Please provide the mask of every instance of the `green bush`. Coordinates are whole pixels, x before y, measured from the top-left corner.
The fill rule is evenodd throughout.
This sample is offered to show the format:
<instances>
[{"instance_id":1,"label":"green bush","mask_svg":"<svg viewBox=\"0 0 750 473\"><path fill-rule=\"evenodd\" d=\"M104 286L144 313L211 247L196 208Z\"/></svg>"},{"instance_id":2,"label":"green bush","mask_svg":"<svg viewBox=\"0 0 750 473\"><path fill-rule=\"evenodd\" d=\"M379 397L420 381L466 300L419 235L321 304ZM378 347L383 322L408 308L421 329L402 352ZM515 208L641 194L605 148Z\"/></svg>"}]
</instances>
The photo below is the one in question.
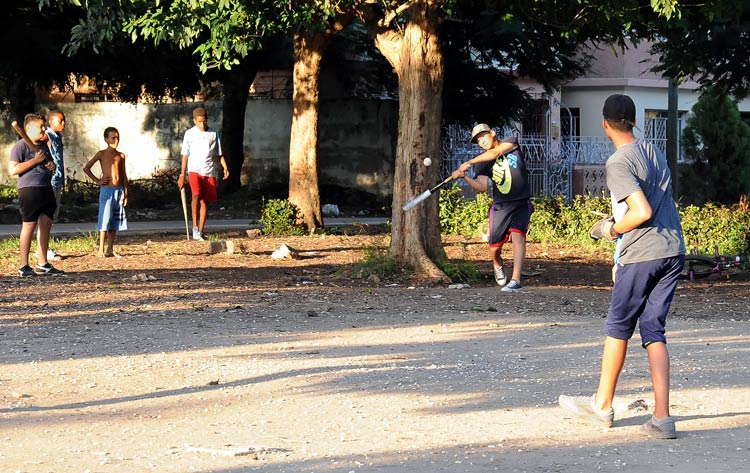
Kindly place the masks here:
<instances>
[{"instance_id":1,"label":"green bush","mask_svg":"<svg viewBox=\"0 0 750 473\"><path fill-rule=\"evenodd\" d=\"M381 279L388 279L402 276L401 267L391 255L386 247L372 245L364 248L364 256L362 260L351 265L351 277L354 279L366 279L374 275Z\"/></svg>"},{"instance_id":2,"label":"green bush","mask_svg":"<svg viewBox=\"0 0 750 473\"><path fill-rule=\"evenodd\" d=\"M588 237L588 229L602 216L611 212L610 200L603 197L590 197L576 196L570 204L566 204L563 197L547 198L533 198L534 209L531 220L527 239L544 243L559 243L599 245Z\"/></svg>"},{"instance_id":3,"label":"green bush","mask_svg":"<svg viewBox=\"0 0 750 473\"><path fill-rule=\"evenodd\" d=\"M468 238L476 235L479 227L488 220L488 213L491 203L491 199L484 193L477 194L476 199L468 199L463 196L461 189L456 183L452 187L442 190L439 195L439 212L441 231L443 233L453 235L460 235Z\"/></svg>"},{"instance_id":4,"label":"green bush","mask_svg":"<svg viewBox=\"0 0 750 473\"><path fill-rule=\"evenodd\" d=\"M305 228L297 224L299 211L293 204L286 199L270 199L267 201L264 199L262 204L260 221L263 225L263 234L276 236L305 235Z\"/></svg>"},{"instance_id":5,"label":"green bush","mask_svg":"<svg viewBox=\"0 0 750 473\"><path fill-rule=\"evenodd\" d=\"M577 196L570 204L566 204L563 197L533 199L534 209L531 219L528 235L528 240L546 244L570 244L595 247L610 244L603 241L595 242L588 237L589 227L604 214L611 213L610 199L602 197L587 197ZM691 205L683 207L678 206L686 246L689 251L695 249L704 254L713 254L716 246L721 254L730 255L740 254L744 246L743 238L750 237L750 210L739 205L729 206L707 204L701 207ZM443 233L474 236L479 224L486 220L489 199L483 194L479 195L477 201L464 198L455 186L440 195L440 219Z\"/></svg>"},{"instance_id":6,"label":"green bush","mask_svg":"<svg viewBox=\"0 0 750 473\"><path fill-rule=\"evenodd\" d=\"M0 203L10 203L18 197L18 192L16 186L0 185Z\"/></svg>"},{"instance_id":7,"label":"green bush","mask_svg":"<svg viewBox=\"0 0 750 473\"><path fill-rule=\"evenodd\" d=\"M680 214L685 244L689 252L695 250L701 253L708 254L713 254L716 246L721 254L734 255L741 253L744 244L743 238L750 237L750 210L743 210L735 206L728 207L710 204L701 207L691 205L680 209Z\"/></svg>"}]
</instances>

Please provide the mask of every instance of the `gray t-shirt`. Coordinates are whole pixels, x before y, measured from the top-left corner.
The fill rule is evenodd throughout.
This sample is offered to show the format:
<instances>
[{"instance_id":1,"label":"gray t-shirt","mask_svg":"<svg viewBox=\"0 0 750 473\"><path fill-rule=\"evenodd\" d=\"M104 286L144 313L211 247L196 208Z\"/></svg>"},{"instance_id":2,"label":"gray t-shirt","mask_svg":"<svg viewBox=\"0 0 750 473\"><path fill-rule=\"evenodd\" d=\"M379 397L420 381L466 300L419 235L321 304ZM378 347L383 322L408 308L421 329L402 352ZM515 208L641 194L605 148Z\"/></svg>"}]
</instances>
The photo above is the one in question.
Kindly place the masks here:
<instances>
[{"instance_id":1,"label":"gray t-shirt","mask_svg":"<svg viewBox=\"0 0 750 473\"><path fill-rule=\"evenodd\" d=\"M643 192L652 210L652 218L637 228L625 233L618 244L616 258L621 264L625 264L649 261L677 256L685 253L685 249L680 221L676 206L672 196L671 175L666 160L660 151L644 140L638 138L634 143L620 147L608 159L606 165L606 181L612 197L613 210L616 220L621 219L625 212L617 207L625 205L625 198L638 191Z\"/></svg>"}]
</instances>

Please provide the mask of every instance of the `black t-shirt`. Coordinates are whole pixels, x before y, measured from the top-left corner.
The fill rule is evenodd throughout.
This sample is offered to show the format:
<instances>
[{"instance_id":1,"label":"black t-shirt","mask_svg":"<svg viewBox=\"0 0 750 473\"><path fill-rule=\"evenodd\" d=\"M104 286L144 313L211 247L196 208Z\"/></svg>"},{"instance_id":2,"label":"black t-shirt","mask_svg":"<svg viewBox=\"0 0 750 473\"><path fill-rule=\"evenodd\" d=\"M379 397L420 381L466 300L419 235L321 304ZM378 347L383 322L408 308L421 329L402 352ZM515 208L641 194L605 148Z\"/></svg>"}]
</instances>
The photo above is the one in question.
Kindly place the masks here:
<instances>
[{"instance_id":1,"label":"black t-shirt","mask_svg":"<svg viewBox=\"0 0 750 473\"><path fill-rule=\"evenodd\" d=\"M499 157L493 162L480 163L476 169L476 174L489 177L493 185L492 194L494 202L499 203L527 199L531 197L525 160L520 148L516 137L511 135L502 139L501 142L513 144L515 148L509 152Z\"/></svg>"}]
</instances>

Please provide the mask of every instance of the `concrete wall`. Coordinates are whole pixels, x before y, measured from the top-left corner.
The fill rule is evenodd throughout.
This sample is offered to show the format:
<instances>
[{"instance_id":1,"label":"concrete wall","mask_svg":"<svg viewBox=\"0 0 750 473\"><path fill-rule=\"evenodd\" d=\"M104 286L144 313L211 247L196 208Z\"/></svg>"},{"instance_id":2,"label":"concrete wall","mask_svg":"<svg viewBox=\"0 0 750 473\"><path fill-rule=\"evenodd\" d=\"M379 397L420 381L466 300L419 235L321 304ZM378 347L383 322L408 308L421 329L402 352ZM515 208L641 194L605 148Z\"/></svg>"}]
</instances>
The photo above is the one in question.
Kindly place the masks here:
<instances>
[{"instance_id":1,"label":"concrete wall","mask_svg":"<svg viewBox=\"0 0 750 473\"><path fill-rule=\"evenodd\" d=\"M191 111L196 105L192 103L172 104L128 104L114 102L42 104L36 110L44 114L57 107L66 114L66 129L64 133L66 170L68 177L83 180L82 166L99 150L105 147L102 134L105 127L114 126L120 131L121 139L119 149L127 155L127 171L131 179L149 178L156 171L179 167L182 137L185 131L193 125ZM391 195L397 133L397 101L382 101L335 100L322 103L319 121L319 162L320 182L360 190L382 197ZM290 131L293 107L288 99L249 100L246 115L245 152L242 181L253 189L264 190L287 185ZM7 163L10 149L17 139L5 114L0 129L0 147L5 165L0 166L0 182L13 183L15 179L9 176ZM222 119L220 102L206 102L210 127L220 128Z\"/></svg>"}]
</instances>

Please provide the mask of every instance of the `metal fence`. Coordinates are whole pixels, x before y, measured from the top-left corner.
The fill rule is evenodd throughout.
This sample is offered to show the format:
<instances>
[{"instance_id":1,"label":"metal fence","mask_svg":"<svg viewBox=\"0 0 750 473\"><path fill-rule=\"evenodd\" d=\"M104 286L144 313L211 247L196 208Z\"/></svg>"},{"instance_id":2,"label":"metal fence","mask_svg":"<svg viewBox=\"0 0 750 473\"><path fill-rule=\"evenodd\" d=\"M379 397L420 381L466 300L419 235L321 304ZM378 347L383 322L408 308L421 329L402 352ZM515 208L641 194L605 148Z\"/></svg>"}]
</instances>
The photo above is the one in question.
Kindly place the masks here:
<instances>
[{"instance_id":1,"label":"metal fence","mask_svg":"<svg viewBox=\"0 0 750 473\"><path fill-rule=\"evenodd\" d=\"M555 140L543 135L519 135L515 133L519 137L520 145L526 160L532 194L549 197L563 196L570 200L573 195L573 170L576 165L603 165L608 157L614 152L614 147L608 139L600 137L567 137L567 139ZM478 147L469 143L470 130L453 125L446 128L444 135L441 164L441 174L444 179L462 163L482 152ZM507 136L514 131L507 129L497 135ZM464 185L462 180L458 185Z\"/></svg>"}]
</instances>

